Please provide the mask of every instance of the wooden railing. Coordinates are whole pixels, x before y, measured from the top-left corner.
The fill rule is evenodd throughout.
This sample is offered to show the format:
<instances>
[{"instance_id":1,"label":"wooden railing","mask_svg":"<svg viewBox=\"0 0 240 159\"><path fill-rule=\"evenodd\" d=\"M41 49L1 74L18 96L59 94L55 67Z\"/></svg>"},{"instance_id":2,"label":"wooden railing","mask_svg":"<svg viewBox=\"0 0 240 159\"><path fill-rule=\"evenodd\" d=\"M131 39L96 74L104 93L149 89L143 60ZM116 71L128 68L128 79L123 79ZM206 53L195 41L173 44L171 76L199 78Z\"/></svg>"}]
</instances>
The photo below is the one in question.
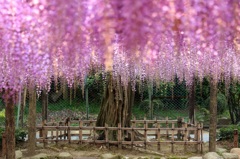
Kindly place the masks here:
<instances>
[{"instance_id":1,"label":"wooden railing","mask_svg":"<svg viewBox=\"0 0 240 159\"><path fill-rule=\"evenodd\" d=\"M37 137L37 142L43 142L45 147L48 142L63 143L76 143L80 144L85 143L102 144L106 144L107 148L111 144L118 145L119 149L124 145L129 145L132 147L140 144L147 148L148 145L157 145L157 150L161 150L161 146L167 144L171 144L171 152L174 152L174 145L183 145L185 153L187 150L187 145L195 145L195 149L199 152L202 152L203 125L199 123L195 125L190 124L186 123L181 120L145 120L131 120L131 127L124 127L119 123L117 127L112 127L107 124L101 127L96 127L96 120L71 120L67 119L67 120L60 122L53 122L48 123L44 122L41 126L36 126L40 133L39 137ZM97 136L98 135L97 131L104 131L104 140L99 139ZM114 132L116 135L116 140L110 139L109 137L110 132ZM127 131L130 137L127 142L124 135ZM194 138L191 138L190 134L194 134ZM149 141L150 136L153 140ZM140 134L140 138L136 139Z\"/></svg>"}]
</instances>

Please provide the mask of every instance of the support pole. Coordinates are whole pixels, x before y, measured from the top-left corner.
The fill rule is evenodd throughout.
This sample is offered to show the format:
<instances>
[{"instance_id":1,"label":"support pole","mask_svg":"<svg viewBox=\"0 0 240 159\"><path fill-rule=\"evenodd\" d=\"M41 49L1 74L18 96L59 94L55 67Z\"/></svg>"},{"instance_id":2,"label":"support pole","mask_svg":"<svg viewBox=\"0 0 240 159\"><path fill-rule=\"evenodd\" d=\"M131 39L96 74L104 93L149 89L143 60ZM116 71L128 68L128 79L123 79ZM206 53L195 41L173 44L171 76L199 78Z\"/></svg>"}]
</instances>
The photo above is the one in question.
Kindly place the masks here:
<instances>
[{"instance_id":1,"label":"support pole","mask_svg":"<svg viewBox=\"0 0 240 159\"><path fill-rule=\"evenodd\" d=\"M86 106L86 112L87 120L89 120L89 104L88 93L88 89L87 76L85 78L84 84L85 82L84 86L85 84L85 92Z\"/></svg>"},{"instance_id":2,"label":"support pole","mask_svg":"<svg viewBox=\"0 0 240 159\"><path fill-rule=\"evenodd\" d=\"M36 146L36 91L34 87L30 89L29 90L29 107L28 124L28 155L31 156L35 154Z\"/></svg>"},{"instance_id":3,"label":"support pole","mask_svg":"<svg viewBox=\"0 0 240 159\"><path fill-rule=\"evenodd\" d=\"M89 120L89 105L88 92L88 88L87 86L85 91L86 101L86 110L87 120Z\"/></svg>"},{"instance_id":4,"label":"support pole","mask_svg":"<svg viewBox=\"0 0 240 159\"><path fill-rule=\"evenodd\" d=\"M149 104L150 116L151 121L153 118L153 105L152 100L153 88L153 84L151 81L148 85L148 94L149 98L148 96L149 100Z\"/></svg>"},{"instance_id":5,"label":"support pole","mask_svg":"<svg viewBox=\"0 0 240 159\"><path fill-rule=\"evenodd\" d=\"M48 93L46 89L45 88L42 92L42 100L41 98L42 106L42 121L46 120L47 122L48 120Z\"/></svg>"},{"instance_id":6,"label":"support pole","mask_svg":"<svg viewBox=\"0 0 240 159\"><path fill-rule=\"evenodd\" d=\"M216 80L212 78L210 82L210 116L209 133L209 151L211 152L215 152L216 150L216 138L217 132L216 134L217 124L217 90L218 92L217 86L217 82Z\"/></svg>"},{"instance_id":7,"label":"support pole","mask_svg":"<svg viewBox=\"0 0 240 159\"><path fill-rule=\"evenodd\" d=\"M195 99L195 81L194 78L191 87L190 85L189 100L189 117L191 124L195 124L195 104L196 106Z\"/></svg>"},{"instance_id":8,"label":"support pole","mask_svg":"<svg viewBox=\"0 0 240 159\"><path fill-rule=\"evenodd\" d=\"M17 118L16 124L16 128L19 128L19 120L20 116L21 102L21 97L22 99L21 94L21 90L19 91L18 102L18 107L17 105L18 109Z\"/></svg>"}]
</instances>

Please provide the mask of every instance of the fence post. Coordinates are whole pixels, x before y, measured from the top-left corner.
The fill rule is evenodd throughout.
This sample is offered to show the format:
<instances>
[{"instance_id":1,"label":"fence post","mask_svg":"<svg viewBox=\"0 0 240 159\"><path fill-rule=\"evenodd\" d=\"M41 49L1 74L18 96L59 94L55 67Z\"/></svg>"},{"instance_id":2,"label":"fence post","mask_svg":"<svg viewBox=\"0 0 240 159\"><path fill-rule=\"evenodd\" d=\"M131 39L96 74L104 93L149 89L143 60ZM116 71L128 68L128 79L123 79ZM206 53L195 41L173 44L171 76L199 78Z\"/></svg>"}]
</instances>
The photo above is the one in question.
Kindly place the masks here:
<instances>
[{"instance_id":1,"label":"fence post","mask_svg":"<svg viewBox=\"0 0 240 159\"><path fill-rule=\"evenodd\" d=\"M234 129L234 148L238 148L238 129Z\"/></svg>"},{"instance_id":2,"label":"fence post","mask_svg":"<svg viewBox=\"0 0 240 159\"><path fill-rule=\"evenodd\" d=\"M96 132L95 127L96 129L96 123L94 121L92 125L93 127L93 135L94 141L94 145L96 145Z\"/></svg>"},{"instance_id":3,"label":"fence post","mask_svg":"<svg viewBox=\"0 0 240 159\"><path fill-rule=\"evenodd\" d=\"M200 144L201 151L201 155L203 152L203 123L201 123L201 141L200 139L201 145Z\"/></svg>"},{"instance_id":4,"label":"fence post","mask_svg":"<svg viewBox=\"0 0 240 159\"><path fill-rule=\"evenodd\" d=\"M195 125L193 127L195 128L194 133L194 141L197 142L197 145L196 143L195 147L196 152L198 152L198 133L199 129L198 131L199 126L198 123L194 123L193 125ZM191 138L190 137L190 139L191 139Z\"/></svg>"},{"instance_id":5,"label":"fence post","mask_svg":"<svg viewBox=\"0 0 240 159\"><path fill-rule=\"evenodd\" d=\"M70 118L68 118L70 117L66 118L64 122L64 126L68 126L68 122ZM66 140L67 136L67 129L64 129L64 140ZM71 90L71 89L70 88L70 90Z\"/></svg>"},{"instance_id":6,"label":"fence post","mask_svg":"<svg viewBox=\"0 0 240 159\"><path fill-rule=\"evenodd\" d=\"M187 137L188 139L187 135L188 137L188 132L187 127L188 129L188 125L186 122L184 125L185 130L184 131L184 151L186 154L187 150Z\"/></svg>"},{"instance_id":7,"label":"fence post","mask_svg":"<svg viewBox=\"0 0 240 159\"><path fill-rule=\"evenodd\" d=\"M145 138L144 144L145 150L147 147L147 140L148 142L147 137L147 132L148 124L146 120L146 117L144 117L144 140Z\"/></svg>"},{"instance_id":8,"label":"fence post","mask_svg":"<svg viewBox=\"0 0 240 159\"><path fill-rule=\"evenodd\" d=\"M156 127L154 128L157 128L157 120L155 116L154 120L154 124L152 124ZM157 140L157 129L155 132L155 137Z\"/></svg>"},{"instance_id":9,"label":"fence post","mask_svg":"<svg viewBox=\"0 0 240 159\"><path fill-rule=\"evenodd\" d=\"M157 129L158 127L157 133L157 135L158 147L159 152L161 150L160 139L161 141L160 134L161 136L160 129L160 123L157 123Z\"/></svg>"},{"instance_id":10,"label":"fence post","mask_svg":"<svg viewBox=\"0 0 240 159\"><path fill-rule=\"evenodd\" d=\"M42 129L43 139L43 143L44 149L46 147L47 143L46 138L47 140L48 132L47 130L45 130L46 123L47 123L45 119L42 126Z\"/></svg>"},{"instance_id":11,"label":"fence post","mask_svg":"<svg viewBox=\"0 0 240 159\"><path fill-rule=\"evenodd\" d=\"M135 131L134 133L135 128L134 130L135 126L135 121L134 121L131 126L132 130L131 131L131 149L133 149L134 138L136 137L134 137L135 135L134 136Z\"/></svg>"},{"instance_id":12,"label":"fence post","mask_svg":"<svg viewBox=\"0 0 240 159\"><path fill-rule=\"evenodd\" d=\"M118 148L121 149L122 149L122 142L121 144L122 140L122 134L121 127L121 123L118 123Z\"/></svg>"},{"instance_id":13,"label":"fence post","mask_svg":"<svg viewBox=\"0 0 240 159\"><path fill-rule=\"evenodd\" d=\"M172 132L171 145L171 152L174 153L174 132L175 130L174 123L172 123Z\"/></svg>"},{"instance_id":14,"label":"fence post","mask_svg":"<svg viewBox=\"0 0 240 159\"><path fill-rule=\"evenodd\" d=\"M60 136L60 140L62 140L62 135L63 137L62 132L62 130L61 129L59 130ZM63 126L65 125L61 125L59 126Z\"/></svg>"},{"instance_id":15,"label":"fence post","mask_svg":"<svg viewBox=\"0 0 240 159\"><path fill-rule=\"evenodd\" d=\"M58 131L59 127L59 123L56 123L56 145L58 145L59 132L59 129Z\"/></svg>"},{"instance_id":16,"label":"fence post","mask_svg":"<svg viewBox=\"0 0 240 159\"><path fill-rule=\"evenodd\" d=\"M51 137L52 141L51 141L52 143L54 138L53 129L51 129L51 130ZM52 118L51 120L52 126L56 126L54 124L54 120Z\"/></svg>"},{"instance_id":17,"label":"fence post","mask_svg":"<svg viewBox=\"0 0 240 159\"><path fill-rule=\"evenodd\" d=\"M105 140L107 148L109 148L109 139L108 128L108 124L105 123L105 138L106 142Z\"/></svg>"},{"instance_id":18,"label":"fence post","mask_svg":"<svg viewBox=\"0 0 240 159\"><path fill-rule=\"evenodd\" d=\"M68 142L71 143L71 132L70 128L71 124L70 126L70 120L68 120L67 125L68 126L67 130L67 134Z\"/></svg>"},{"instance_id":19,"label":"fence post","mask_svg":"<svg viewBox=\"0 0 240 159\"><path fill-rule=\"evenodd\" d=\"M201 152L201 137L200 139L201 133L201 123L198 123L198 134L197 132L198 139L197 137L198 145L198 153Z\"/></svg>"},{"instance_id":20,"label":"fence post","mask_svg":"<svg viewBox=\"0 0 240 159\"><path fill-rule=\"evenodd\" d=\"M166 128L167 128L169 128L168 117L166 117ZM166 140L168 140L169 134L169 130L167 129L166 132Z\"/></svg>"},{"instance_id":21,"label":"fence post","mask_svg":"<svg viewBox=\"0 0 240 159\"><path fill-rule=\"evenodd\" d=\"M2 134L2 158L5 158L6 154L6 134L4 131Z\"/></svg>"},{"instance_id":22,"label":"fence post","mask_svg":"<svg viewBox=\"0 0 240 159\"><path fill-rule=\"evenodd\" d=\"M180 117L178 117L177 126L178 128L182 128L182 118ZM181 138L181 130L178 130L177 137L178 140L182 139Z\"/></svg>"},{"instance_id":23,"label":"fence post","mask_svg":"<svg viewBox=\"0 0 240 159\"><path fill-rule=\"evenodd\" d=\"M80 118L79 125L79 143L82 144L82 132L83 122ZM94 140L95 140L95 139L94 138Z\"/></svg>"}]
</instances>

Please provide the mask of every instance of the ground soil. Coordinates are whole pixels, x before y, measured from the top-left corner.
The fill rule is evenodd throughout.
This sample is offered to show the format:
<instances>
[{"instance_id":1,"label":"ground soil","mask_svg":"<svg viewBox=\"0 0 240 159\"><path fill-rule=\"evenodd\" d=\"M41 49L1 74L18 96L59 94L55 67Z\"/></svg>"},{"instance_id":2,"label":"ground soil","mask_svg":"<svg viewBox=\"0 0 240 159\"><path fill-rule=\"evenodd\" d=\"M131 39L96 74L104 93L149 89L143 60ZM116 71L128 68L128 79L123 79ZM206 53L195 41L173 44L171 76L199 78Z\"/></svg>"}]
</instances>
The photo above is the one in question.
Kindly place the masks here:
<instances>
[{"instance_id":1,"label":"ground soil","mask_svg":"<svg viewBox=\"0 0 240 159\"><path fill-rule=\"evenodd\" d=\"M51 155L56 155L60 152L68 152L72 154L74 158L77 158L82 157L80 158L87 157L97 158L102 154L109 153L113 154L117 154L130 157L151 156L157 156L171 158L177 157L180 158L186 158L192 156L200 156L203 154L195 152L194 146L191 145L187 147L187 153L184 153L183 148L183 146L174 146L175 152L171 154L171 145L165 145L161 147L161 151L157 151L157 148L154 146L148 146L146 151L142 145L139 145L131 149L131 147L123 147L122 149L118 149L118 147L114 146L110 146L109 150L105 145L81 144L83 145L75 144L64 144L60 145L52 144L48 144L46 148L45 147L44 149L42 144L37 144L37 148L36 153L45 153ZM225 148L229 150L233 147L233 142L231 141L218 141L217 143L217 147L221 148ZM27 157L27 144L26 142L22 142L17 144L17 149L23 150L23 155ZM208 151L208 143L204 143L203 145L203 149L204 153ZM1 151L0 149L0 153L1 155Z\"/></svg>"},{"instance_id":2,"label":"ground soil","mask_svg":"<svg viewBox=\"0 0 240 159\"><path fill-rule=\"evenodd\" d=\"M221 141L217 141L217 147L222 148L224 148L230 151L233 147L234 149L233 141L229 140L225 140Z\"/></svg>"}]
</instances>

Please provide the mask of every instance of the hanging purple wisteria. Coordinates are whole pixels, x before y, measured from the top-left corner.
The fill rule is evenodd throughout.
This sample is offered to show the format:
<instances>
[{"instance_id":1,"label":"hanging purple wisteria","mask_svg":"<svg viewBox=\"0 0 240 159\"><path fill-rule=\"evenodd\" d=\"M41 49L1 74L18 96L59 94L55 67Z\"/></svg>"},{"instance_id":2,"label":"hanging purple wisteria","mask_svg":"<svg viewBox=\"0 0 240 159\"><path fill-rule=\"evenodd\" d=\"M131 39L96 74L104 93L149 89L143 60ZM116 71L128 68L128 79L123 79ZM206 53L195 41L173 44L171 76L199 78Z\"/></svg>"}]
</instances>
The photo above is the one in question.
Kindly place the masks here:
<instances>
[{"instance_id":1,"label":"hanging purple wisteria","mask_svg":"<svg viewBox=\"0 0 240 159\"><path fill-rule=\"evenodd\" d=\"M188 0L76 0L0 0L0 88L14 91L19 91L24 85L36 86L40 89L48 87L52 77L56 78L61 77L67 79L70 87L75 80L83 80L93 66L104 66L104 70L113 72L114 76L121 75L122 84L126 84L130 79L134 85L136 79L145 79L171 81L177 75L181 80L185 79L187 83L191 83L194 75L202 81L202 77L210 76L218 80L232 77L240 79L240 2L236 0L212 0L208 1Z\"/></svg>"}]
</instances>

